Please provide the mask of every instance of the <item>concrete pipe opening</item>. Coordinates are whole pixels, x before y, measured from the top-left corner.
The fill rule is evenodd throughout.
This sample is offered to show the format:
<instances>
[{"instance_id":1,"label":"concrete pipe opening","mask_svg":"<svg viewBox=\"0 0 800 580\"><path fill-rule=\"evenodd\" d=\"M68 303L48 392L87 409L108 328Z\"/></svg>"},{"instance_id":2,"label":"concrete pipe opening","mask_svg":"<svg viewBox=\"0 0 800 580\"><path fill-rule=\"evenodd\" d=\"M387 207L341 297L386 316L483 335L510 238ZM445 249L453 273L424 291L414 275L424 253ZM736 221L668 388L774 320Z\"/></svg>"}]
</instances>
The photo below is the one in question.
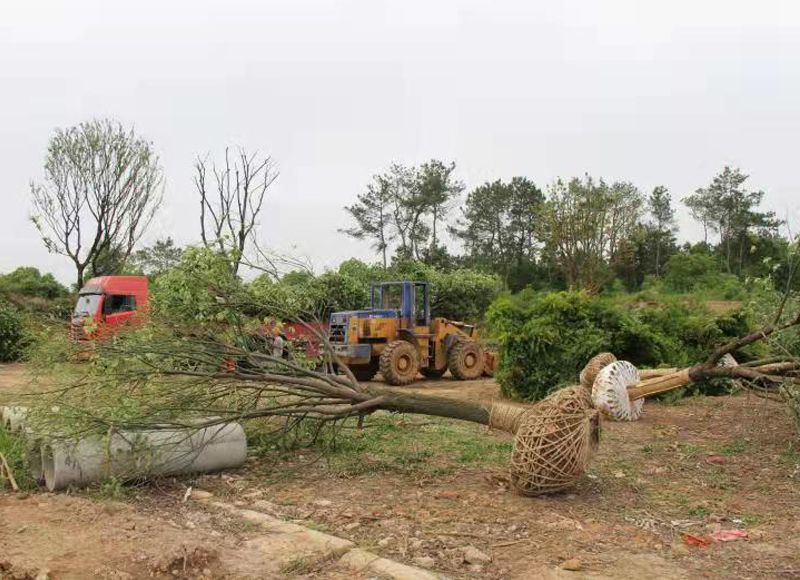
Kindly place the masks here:
<instances>
[{"instance_id":1,"label":"concrete pipe opening","mask_svg":"<svg viewBox=\"0 0 800 580\"><path fill-rule=\"evenodd\" d=\"M43 453L41 441L34 441L29 448L28 463L30 473L32 478L36 483L40 484L44 482L44 477L42 455Z\"/></svg>"}]
</instances>

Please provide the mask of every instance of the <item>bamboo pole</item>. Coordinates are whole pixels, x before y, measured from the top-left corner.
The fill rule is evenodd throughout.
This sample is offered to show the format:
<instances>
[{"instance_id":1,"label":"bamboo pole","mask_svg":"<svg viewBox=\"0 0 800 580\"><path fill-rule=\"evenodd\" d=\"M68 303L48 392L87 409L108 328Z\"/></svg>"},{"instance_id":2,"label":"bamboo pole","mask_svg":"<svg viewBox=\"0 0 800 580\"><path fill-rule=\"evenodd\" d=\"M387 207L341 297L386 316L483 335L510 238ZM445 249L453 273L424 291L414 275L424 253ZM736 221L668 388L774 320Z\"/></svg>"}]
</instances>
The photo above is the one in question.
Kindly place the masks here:
<instances>
[{"instance_id":1,"label":"bamboo pole","mask_svg":"<svg viewBox=\"0 0 800 580\"><path fill-rule=\"evenodd\" d=\"M653 378L649 380L640 382L633 386L628 388L628 395L631 401L639 399L656 394L666 392L683 386L691 382L689 375L689 368L666 375Z\"/></svg>"}]
</instances>

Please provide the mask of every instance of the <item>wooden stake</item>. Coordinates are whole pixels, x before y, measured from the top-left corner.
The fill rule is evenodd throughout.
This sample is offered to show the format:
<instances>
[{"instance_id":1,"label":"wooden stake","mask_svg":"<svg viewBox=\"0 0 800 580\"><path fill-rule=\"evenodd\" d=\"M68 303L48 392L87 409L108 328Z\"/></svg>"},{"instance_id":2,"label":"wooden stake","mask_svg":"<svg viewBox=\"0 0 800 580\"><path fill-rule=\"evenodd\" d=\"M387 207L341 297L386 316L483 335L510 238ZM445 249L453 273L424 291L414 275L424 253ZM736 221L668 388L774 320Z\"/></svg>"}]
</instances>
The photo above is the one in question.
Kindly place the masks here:
<instances>
[{"instance_id":1,"label":"wooden stake","mask_svg":"<svg viewBox=\"0 0 800 580\"><path fill-rule=\"evenodd\" d=\"M16 492L20 490L16 482L12 471L9 466L3 453L0 451L0 461L2 461L2 464L10 482L13 491Z\"/></svg>"}]
</instances>

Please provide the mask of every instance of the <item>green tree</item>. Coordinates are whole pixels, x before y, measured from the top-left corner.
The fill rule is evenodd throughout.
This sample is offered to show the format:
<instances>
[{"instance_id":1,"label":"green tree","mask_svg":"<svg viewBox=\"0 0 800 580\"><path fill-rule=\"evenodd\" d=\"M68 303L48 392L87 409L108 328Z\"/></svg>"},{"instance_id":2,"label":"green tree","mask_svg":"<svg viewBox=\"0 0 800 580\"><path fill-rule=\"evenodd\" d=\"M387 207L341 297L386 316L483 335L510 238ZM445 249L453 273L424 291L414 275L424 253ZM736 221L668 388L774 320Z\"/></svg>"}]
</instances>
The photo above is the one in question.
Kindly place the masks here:
<instances>
[{"instance_id":1,"label":"green tree","mask_svg":"<svg viewBox=\"0 0 800 580\"><path fill-rule=\"evenodd\" d=\"M542 218L544 194L533 182L524 177L515 177L509 182L505 183L500 180L485 183L469 193L462 209L462 216L450 230L464 245L470 263L500 275L507 286L511 285L511 277L524 269L532 269L538 255L539 245L537 234L539 222Z\"/></svg>"},{"instance_id":2,"label":"green tree","mask_svg":"<svg viewBox=\"0 0 800 580\"><path fill-rule=\"evenodd\" d=\"M421 165L416 171L416 181L415 186L423 202L428 208L432 224L431 231L432 236L430 248L432 253L438 248L437 226L447 215L452 208L454 202L464 189L464 183L454 178L455 165L454 161L448 164L435 159Z\"/></svg>"},{"instance_id":3,"label":"green tree","mask_svg":"<svg viewBox=\"0 0 800 580\"><path fill-rule=\"evenodd\" d=\"M455 163L447 164L438 160L432 160L417 167L408 167L394 162L385 173L374 176L366 191L358 196L356 203L345 207L345 211L356 221L355 226L338 230L353 238L371 240L373 249L381 253L384 267L388 266L387 254L390 244L396 244L396 254L399 258L423 261L438 256L440 223L445 219L457 197L463 189L463 184L454 177Z\"/></svg>"},{"instance_id":4,"label":"green tree","mask_svg":"<svg viewBox=\"0 0 800 580\"><path fill-rule=\"evenodd\" d=\"M713 228L715 209L712 199L707 189L699 188L693 194L682 199L683 202L690 210L691 217L702 224L704 235L704 243L708 246L709 240L709 231Z\"/></svg>"},{"instance_id":5,"label":"green tree","mask_svg":"<svg viewBox=\"0 0 800 580\"><path fill-rule=\"evenodd\" d=\"M126 262L138 241L149 225L162 200L163 171L152 144L137 136L133 130L126 130L118 123L108 120L96 120L66 129L57 129L49 144L44 169L45 175L43 183L31 183L33 210L31 219L39 231L48 251L68 257L76 268L76 286L82 286L87 266L95 273L104 273L106 259L113 255L116 262Z\"/></svg>"},{"instance_id":6,"label":"green tree","mask_svg":"<svg viewBox=\"0 0 800 580\"><path fill-rule=\"evenodd\" d=\"M342 233L359 240L367 239L371 240L373 248L382 255L383 268L387 268L387 252L392 234L390 229L392 216L391 210L393 195L393 180L391 175L374 175L372 183L368 184L366 192L358 195L357 203L345 207L345 211L355 220L356 225L352 227L338 230Z\"/></svg>"},{"instance_id":7,"label":"green tree","mask_svg":"<svg viewBox=\"0 0 800 580\"><path fill-rule=\"evenodd\" d=\"M597 181L587 175L584 180L574 178L567 182L560 179L550 186L548 199L544 207L541 236L546 243L546 250L552 257L552 261L561 269L571 289L596 292L608 282L612 274L612 268L621 260L625 259L626 242L638 226L643 204L642 195L632 183L618 182L608 185L601 179Z\"/></svg>"},{"instance_id":8,"label":"green tree","mask_svg":"<svg viewBox=\"0 0 800 580\"><path fill-rule=\"evenodd\" d=\"M684 200L694 216L703 220L704 226L718 233L719 237L718 250L724 258L727 271L741 276L747 261L749 233L754 232L760 235L771 235L782 222L777 219L774 212L767 212L758 210L765 195L763 191L751 191L745 188L745 183L749 177L736 168L725 166L723 170L713 178L712 183L706 188L699 189L694 195Z\"/></svg>"},{"instance_id":9,"label":"green tree","mask_svg":"<svg viewBox=\"0 0 800 580\"><path fill-rule=\"evenodd\" d=\"M175 244L174 240L170 236L165 239L158 240L153 244L136 251L131 258L131 262L130 266L132 270L140 272L146 275L152 280L167 271L175 267L180 263L183 253L183 249Z\"/></svg>"},{"instance_id":10,"label":"green tree","mask_svg":"<svg viewBox=\"0 0 800 580\"><path fill-rule=\"evenodd\" d=\"M650 224L655 246L654 271L655 276L659 277L661 273L662 256L666 257L665 252L670 246L674 246L674 234L677 229L675 222L675 211L672 205L671 195L666 187L657 185L647 199L647 208L652 218Z\"/></svg>"}]
</instances>

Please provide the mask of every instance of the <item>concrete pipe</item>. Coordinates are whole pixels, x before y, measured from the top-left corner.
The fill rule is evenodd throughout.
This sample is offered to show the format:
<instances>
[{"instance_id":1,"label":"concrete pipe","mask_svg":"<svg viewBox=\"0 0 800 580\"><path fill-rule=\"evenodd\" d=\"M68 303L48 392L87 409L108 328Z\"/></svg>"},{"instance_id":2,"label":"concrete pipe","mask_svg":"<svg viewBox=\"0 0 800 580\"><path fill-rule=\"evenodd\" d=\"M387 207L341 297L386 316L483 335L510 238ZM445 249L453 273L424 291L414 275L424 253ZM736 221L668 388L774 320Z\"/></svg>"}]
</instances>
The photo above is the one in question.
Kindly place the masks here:
<instances>
[{"instance_id":1,"label":"concrete pipe","mask_svg":"<svg viewBox=\"0 0 800 580\"><path fill-rule=\"evenodd\" d=\"M44 483L44 477L42 455L42 442L39 440L33 440L28 451L28 465L31 478L38 484Z\"/></svg>"},{"instance_id":2,"label":"concrete pipe","mask_svg":"<svg viewBox=\"0 0 800 580\"><path fill-rule=\"evenodd\" d=\"M155 476L162 476L215 471L240 467L244 463L246 454L246 438L242 426L237 423L228 423L199 429L170 429L119 433L111 436L79 440L75 442L53 442L42 446L42 467L46 487L51 491L88 485L108 477L113 477L124 480Z\"/></svg>"},{"instance_id":3,"label":"concrete pipe","mask_svg":"<svg viewBox=\"0 0 800 580\"><path fill-rule=\"evenodd\" d=\"M4 429L9 432L15 433L21 431L26 423L29 412L28 407L16 406L7 406L3 408L2 417L2 424Z\"/></svg>"}]
</instances>

